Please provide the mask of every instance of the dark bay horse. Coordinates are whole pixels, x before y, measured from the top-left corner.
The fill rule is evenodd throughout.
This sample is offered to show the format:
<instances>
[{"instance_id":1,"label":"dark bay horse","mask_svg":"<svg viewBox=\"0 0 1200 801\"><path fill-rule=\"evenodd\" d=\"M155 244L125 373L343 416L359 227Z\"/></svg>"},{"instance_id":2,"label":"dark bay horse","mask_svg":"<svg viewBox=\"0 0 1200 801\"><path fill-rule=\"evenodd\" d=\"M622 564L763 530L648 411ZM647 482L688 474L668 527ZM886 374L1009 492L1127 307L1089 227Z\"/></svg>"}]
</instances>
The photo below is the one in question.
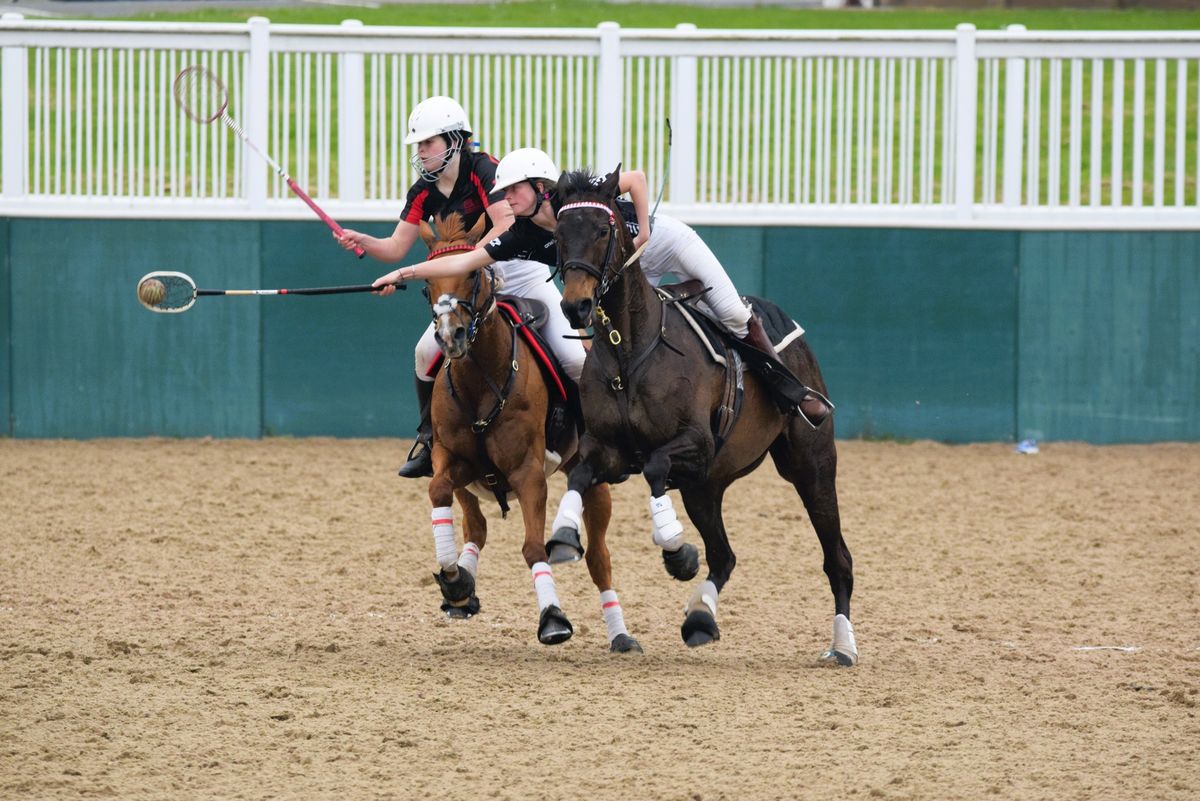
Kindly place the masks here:
<instances>
[{"instance_id":1,"label":"dark bay horse","mask_svg":"<svg viewBox=\"0 0 1200 801\"><path fill-rule=\"evenodd\" d=\"M741 410L731 428L715 433L713 421L720 418L731 394L725 371L713 358L673 304L665 301L648 282L633 255L632 241L614 204L618 189L618 171L601 181L586 172L563 173L558 184L556 237L564 284L563 309L573 326L595 326L595 337L579 382L587 430L580 445L580 462L570 474L570 489L580 491L596 481L612 481L624 474L642 472L650 487L654 540L663 550L667 569L676 579L689 580L698 569L693 546L682 544L682 527L666 493L669 488L679 488L687 513L703 538L709 574L688 599L681 636L690 647L720 638L716 618L716 597L730 576L736 561L721 515L727 487L756 468L769 452L780 475L794 486L803 501L823 549L824 566L835 601L832 645L820 657L823 662L851 666L858 661L849 608L853 585L852 558L842 536L835 484L836 458L832 417L815 428L801 417L782 411L758 373L746 370ZM795 337L777 356L804 385L826 392L817 362L803 337Z\"/></svg>"},{"instance_id":2,"label":"dark bay horse","mask_svg":"<svg viewBox=\"0 0 1200 801\"><path fill-rule=\"evenodd\" d=\"M547 416L552 398L530 343L505 311L513 306L497 299L495 275L491 266L462 277L433 279L426 282L439 344L447 359L436 380L431 409L434 436L432 458L434 474L428 487L436 552L441 569L436 578L444 596L443 610L453 617L469 617L480 609L474 585L479 555L486 541L487 525L477 495L498 500L506 513L510 494L519 502L526 532L522 552L531 571L540 609L538 636L543 644L558 644L572 637L573 629L558 600L544 542L547 493ZM586 563L599 592L612 652L642 651L638 643L626 631L612 584L610 558L605 539L611 513L611 498L607 483L596 483L585 490L581 515L587 534ZM454 213L440 220L436 232L424 221L420 231L433 259L452 253L473 250L487 220L483 215L471 231L464 231L460 215ZM573 461L579 440L574 425L558 426L559 441L550 444L564 465ZM456 498L463 513L464 544L462 554L457 553L451 498Z\"/></svg>"}]
</instances>

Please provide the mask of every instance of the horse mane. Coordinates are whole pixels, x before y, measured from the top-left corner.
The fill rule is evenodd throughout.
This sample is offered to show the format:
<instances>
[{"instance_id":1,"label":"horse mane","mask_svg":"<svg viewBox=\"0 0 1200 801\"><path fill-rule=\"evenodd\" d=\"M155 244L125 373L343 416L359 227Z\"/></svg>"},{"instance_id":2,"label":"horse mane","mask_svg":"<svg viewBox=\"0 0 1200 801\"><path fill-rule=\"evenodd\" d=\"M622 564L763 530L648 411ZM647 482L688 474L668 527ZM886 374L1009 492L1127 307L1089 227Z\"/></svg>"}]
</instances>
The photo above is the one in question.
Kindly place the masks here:
<instances>
[{"instance_id":1,"label":"horse mane","mask_svg":"<svg viewBox=\"0 0 1200 801\"><path fill-rule=\"evenodd\" d=\"M434 231L434 240L440 246L447 246L468 240L468 233L465 228L463 216L457 212L451 212L437 219Z\"/></svg>"},{"instance_id":2,"label":"horse mane","mask_svg":"<svg viewBox=\"0 0 1200 801\"><path fill-rule=\"evenodd\" d=\"M607 176L597 175L588 169L580 169L563 173L557 185L556 194L561 202L566 202L567 197L572 201L581 199L594 200L608 204L613 199L604 197L599 190Z\"/></svg>"}]
</instances>

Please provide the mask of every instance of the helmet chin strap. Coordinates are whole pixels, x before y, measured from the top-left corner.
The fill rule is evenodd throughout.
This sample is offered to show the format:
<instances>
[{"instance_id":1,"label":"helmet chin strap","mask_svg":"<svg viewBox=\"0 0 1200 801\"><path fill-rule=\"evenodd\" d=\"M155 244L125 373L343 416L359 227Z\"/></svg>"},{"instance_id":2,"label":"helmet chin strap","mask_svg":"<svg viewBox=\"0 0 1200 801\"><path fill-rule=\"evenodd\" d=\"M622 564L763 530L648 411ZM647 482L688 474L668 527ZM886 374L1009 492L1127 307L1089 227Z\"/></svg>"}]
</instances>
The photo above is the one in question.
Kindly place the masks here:
<instances>
[{"instance_id":1,"label":"helmet chin strap","mask_svg":"<svg viewBox=\"0 0 1200 801\"><path fill-rule=\"evenodd\" d=\"M537 184L537 179L530 178L525 180L530 186L534 193L535 201L532 211L526 215L515 215L527 218L535 217L541 208L542 204L550 198L550 192L539 191Z\"/></svg>"}]
</instances>

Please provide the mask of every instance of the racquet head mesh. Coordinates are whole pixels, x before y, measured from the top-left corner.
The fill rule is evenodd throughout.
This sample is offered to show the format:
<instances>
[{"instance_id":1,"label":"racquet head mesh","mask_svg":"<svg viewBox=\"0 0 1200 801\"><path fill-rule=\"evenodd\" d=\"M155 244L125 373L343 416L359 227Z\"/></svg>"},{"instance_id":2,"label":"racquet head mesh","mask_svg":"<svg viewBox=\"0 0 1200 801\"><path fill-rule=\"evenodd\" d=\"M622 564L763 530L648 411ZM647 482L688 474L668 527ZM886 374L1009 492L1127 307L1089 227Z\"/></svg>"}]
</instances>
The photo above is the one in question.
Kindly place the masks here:
<instances>
[{"instance_id":1,"label":"racquet head mesh","mask_svg":"<svg viewBox=\"0 0 1200 801\"><path fill-rule=\"evenodd\" d=\"M193 65L182 70L176 77L173 84L173 91L175 99L180 108L192 119L201 123L209 123L220 117L227 107L229 102L228 93L223 83L210 70L198 65Z\"/></svg>"},{"instance_id":2,"label":"racquet head mesh","mask_svg":"<svg viewBox=\"0 0 1200 801\"><path fill-rule=\"evenodd\" d=\"M161 312L182 312L191 307L195 301L196 286L190 277L180 272L150 272L138 282L138 299L144 306L152 311ZM161 300L151 303L144 298L141 288L147 281L159 281L163 286L165 291Z\"/></svg>"}]
</instances>

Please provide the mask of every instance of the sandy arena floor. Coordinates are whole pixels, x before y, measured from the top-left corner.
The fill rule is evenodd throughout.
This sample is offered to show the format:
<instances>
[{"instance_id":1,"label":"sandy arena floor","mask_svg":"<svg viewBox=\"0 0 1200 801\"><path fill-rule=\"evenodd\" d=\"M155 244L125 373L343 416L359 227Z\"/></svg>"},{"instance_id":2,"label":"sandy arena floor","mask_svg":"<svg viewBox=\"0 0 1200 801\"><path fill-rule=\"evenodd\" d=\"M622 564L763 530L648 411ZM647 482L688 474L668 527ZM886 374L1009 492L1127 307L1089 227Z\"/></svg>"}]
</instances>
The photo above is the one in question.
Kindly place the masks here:
<instances>
[{"instance_id":1,"label":"sandy arena floor","mask_svg":"<svg viewBox=\"0 0 1200 801\"><path fill-rule=\"evenodd\" d=\"M833 606L815 537L792 491L766 465L731 491L726 514L739 565L720 602L721 642L691 652L677 633L688 588L668 579L648 535L645 484L636 479L616 489L612 547L617 590L645 656L610 656L594 590L582 563L557 568L558 591L577 629L573 641L551 649L536 643L536 602L520 552L519 514L494 522L479 574L483 614L468 622L449 622L439 612L425 487L393 476L406 442L277 439L264 441L0 441L0 798L252 799L673 799L695 801L852 797L912 799L1196 799L1200 791L1200 445L1101 447L1050 443L1037 455L1018 455L1008 446L841 442L843 530L856 562L855 624L862 660L854 670L817 667L815 657L827 645Z\"/></svg>"}]
</instances>

